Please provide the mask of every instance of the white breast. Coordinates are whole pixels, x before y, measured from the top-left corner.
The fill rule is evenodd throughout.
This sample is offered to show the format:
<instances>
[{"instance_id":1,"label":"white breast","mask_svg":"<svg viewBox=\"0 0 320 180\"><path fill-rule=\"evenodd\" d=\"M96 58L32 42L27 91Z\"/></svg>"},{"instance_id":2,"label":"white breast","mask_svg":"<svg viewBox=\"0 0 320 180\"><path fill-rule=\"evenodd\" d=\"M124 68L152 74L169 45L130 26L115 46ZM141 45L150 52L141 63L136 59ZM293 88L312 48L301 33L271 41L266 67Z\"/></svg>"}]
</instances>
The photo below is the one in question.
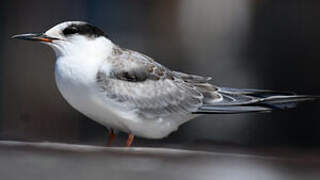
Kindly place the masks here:
<instances>
[{"instance_id":1,"label":"white breast","mask_svg":"<svg viewBox=\"0 0 320 180\"><path fill-rule=\"evenodd\" d=\"M99 67L99 63L72 63L74 58L64 57L58 59L56 64L55 71L55 75L57 86L62 95L70 105L76 109L90 118L101 124L105 126L110 127L116 128L126 132L130 131L126 127L120 122L124 121L117 114L110 103L110 107L106 102L106 99L102 99L99 94L99 89L96 83L96 74Z\"/></svg>"},{"instance_id":2,"label":"white breast","mask_svg":"<svg viewBox=\"0 0 320 180\"><path fill-rule=\"evenodd\" d=\"M98 38L94 40L89 40L83 37L78 37L73 40L72 44L66 42L53 47L57 55L57 59L55 69L55 77L58 88L62 95L72 107L94 120L102 124L102 125L117 128L127 132L127 129L120 123L119 118L113 111L111 105L109 108L107 103L99 96L99 90L96 83L96 75L102 63L104 63L104 71L107 72L111 69L105 61L110 54L112 53L113 43L105 38Z\"/></svg>"}]
</instances>

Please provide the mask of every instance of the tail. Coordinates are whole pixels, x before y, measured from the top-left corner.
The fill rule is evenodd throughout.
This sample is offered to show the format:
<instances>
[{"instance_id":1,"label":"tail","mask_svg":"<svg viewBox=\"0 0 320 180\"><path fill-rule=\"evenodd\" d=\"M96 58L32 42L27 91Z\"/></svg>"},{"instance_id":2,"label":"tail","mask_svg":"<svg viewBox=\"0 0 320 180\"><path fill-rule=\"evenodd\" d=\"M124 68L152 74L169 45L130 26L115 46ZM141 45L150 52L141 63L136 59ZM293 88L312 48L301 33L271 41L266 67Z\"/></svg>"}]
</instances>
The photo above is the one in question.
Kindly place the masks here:
<instances>
[{"instance_id":1,"label":"tail","mask_svg":"<svg viewBox=\"0 0 320 180\"><path fill-rule=\"evenodd\" d=\"M269 112L275 110L282 110L296 107L298 103L309 101L319 100L320 96L301 95L297 95L293 93L289 92L280 92L267 90L247 89L239 89L233 88L217 87L217 91L215 93L220 96L220 101L214 100L210 103L210 101L206 100L204 105L197 110L194 114L236 114L240 113L263 112Z\"/></svg>"}]
</instances>

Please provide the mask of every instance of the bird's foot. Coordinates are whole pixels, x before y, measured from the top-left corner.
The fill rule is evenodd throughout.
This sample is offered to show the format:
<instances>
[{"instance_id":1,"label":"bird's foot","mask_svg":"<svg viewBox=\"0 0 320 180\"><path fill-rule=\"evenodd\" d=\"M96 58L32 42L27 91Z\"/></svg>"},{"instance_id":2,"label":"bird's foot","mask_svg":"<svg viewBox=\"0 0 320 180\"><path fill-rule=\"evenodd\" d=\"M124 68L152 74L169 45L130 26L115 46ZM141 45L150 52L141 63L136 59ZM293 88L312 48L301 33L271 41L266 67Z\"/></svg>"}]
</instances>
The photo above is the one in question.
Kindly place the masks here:
<instances>
[{"instance_id":1,"label":"bird's foot","mask_svg":"<svg viewBox=\"0 0 320 180\"><path fill-rule=\"evenodd\" d=\"M131 134L130 133L126 142L126 147L131 147L132 144L134 139L134 135Z\"/></svg>"},{"instance_id":2,"label":"bird's foot","mask_svg":"<svg viewBox=\"0 0 320 180\"><path fill-rule=\"evenodd\" d=\"M113 129L110 129L109 132L108 145L108 146L112 146L112 143L115 137L115 135Z\"/></svg>"}]
</instances>

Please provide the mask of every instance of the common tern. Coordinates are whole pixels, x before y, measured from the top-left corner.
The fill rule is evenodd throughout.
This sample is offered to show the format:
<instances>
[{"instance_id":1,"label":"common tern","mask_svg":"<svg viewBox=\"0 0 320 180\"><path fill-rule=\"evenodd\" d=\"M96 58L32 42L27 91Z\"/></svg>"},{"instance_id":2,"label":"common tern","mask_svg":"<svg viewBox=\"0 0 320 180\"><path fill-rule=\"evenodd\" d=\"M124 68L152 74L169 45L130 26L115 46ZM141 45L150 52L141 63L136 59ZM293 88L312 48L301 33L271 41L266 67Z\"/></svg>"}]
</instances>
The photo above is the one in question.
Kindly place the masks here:
<instances>
[{"instance_id":1,"label":"common tern","mask_svg":"<svg viewBox=\"0 0 320 180\"><path fill-rule=\"evenodd\" d=\"M41 42L52 47L56 54L55 75L56 84L62 95L71 106L88 117L109 129L109 139L110 145L114 137L113 130L119 130L129 134L126 144L127 147L132 144L134 136L155 139L164 138L172 132L177 130L180 125L202 114L224 114L258 112L269 112L275 109L283 109L292 108L300 102L318 99L318 96L298 95L291 93L252 89L242 89L221 87L214 85L209 82L211 78L174 71L158 63L151 58L141 53L131 50L122 48L111 41L101 29L86 22L78 21L67 21L55 26L43 33L14 35L14 38Z\"/></svg>"}]
</instances>

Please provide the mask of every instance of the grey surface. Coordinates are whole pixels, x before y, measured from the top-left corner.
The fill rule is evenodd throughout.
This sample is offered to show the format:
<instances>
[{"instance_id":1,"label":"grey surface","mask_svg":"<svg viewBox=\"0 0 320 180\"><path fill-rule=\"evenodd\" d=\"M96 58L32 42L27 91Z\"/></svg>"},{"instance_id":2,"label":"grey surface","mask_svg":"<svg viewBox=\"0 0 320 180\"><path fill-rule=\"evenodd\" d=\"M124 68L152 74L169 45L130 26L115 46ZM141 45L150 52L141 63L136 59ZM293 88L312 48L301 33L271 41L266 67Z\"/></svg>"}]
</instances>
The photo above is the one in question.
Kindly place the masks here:
<instances>
[{"instance_id":1,"label":"grey surface","mask_svg":"<svg viewBox=\"0 0 320 180\"><path fill-rule=\"evenodd\" d=\"M269 180L320 179L320 162L318 157L314 158L302 158L306 156L278 157L280 156L260 156L247 154L227 153L221 153L160 148L127 148L105 147L51 143L28 143L8 141L2 141L0 144L0 169L1 179L10 180L27 179L37 180L66 179L70 180L75 179L79 180L86 179L137 179L141 180L146 179L205 179L226 180L243 179L247 180L254 179L264 180L271 179Z\"/></svg>"}]
</instances>

